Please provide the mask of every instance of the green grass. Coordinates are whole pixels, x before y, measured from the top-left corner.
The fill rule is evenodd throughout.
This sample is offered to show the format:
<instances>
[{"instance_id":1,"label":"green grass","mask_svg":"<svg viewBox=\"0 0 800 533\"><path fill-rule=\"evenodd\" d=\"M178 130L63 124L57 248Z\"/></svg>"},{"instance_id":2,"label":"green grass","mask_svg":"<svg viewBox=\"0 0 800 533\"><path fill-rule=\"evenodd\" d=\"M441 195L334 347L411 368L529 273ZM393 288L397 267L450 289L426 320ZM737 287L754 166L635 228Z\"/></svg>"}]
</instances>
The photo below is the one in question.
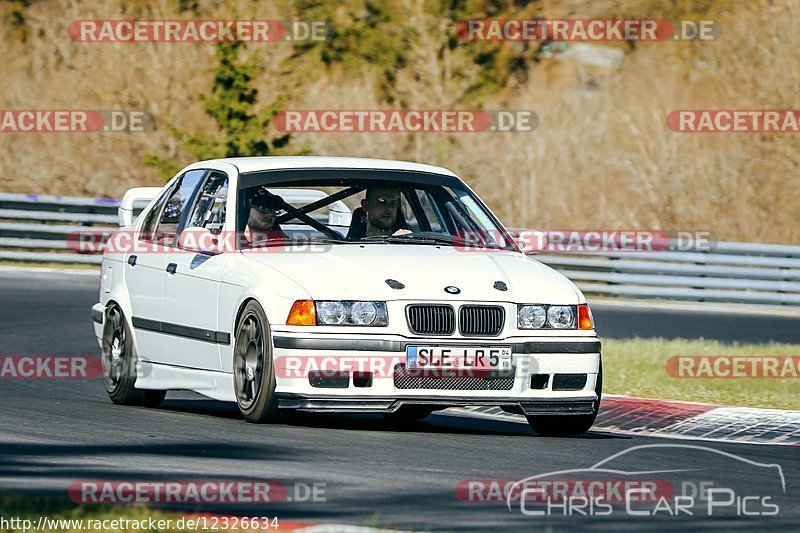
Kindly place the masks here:
<instances>
[{"instance_id":1,"label":"green grass","mask_svg":"<svg viewBox=\"0 0 800 533\"><path fill-rule=\"evenodd\" d=\"M671 377L666 370L666 362L671 356L684 355L694 356L749 355L800 355L800 345L772 343L766 344L733 344L703 340L688 340L638 339L626 340L607 340L603 342L604 392L609 393L636 396L762 408L797 409L800 404L800 378L773 379L769 378L722 378L710 379L700 378L684 379Z\"/></svg>"}]
</instances>

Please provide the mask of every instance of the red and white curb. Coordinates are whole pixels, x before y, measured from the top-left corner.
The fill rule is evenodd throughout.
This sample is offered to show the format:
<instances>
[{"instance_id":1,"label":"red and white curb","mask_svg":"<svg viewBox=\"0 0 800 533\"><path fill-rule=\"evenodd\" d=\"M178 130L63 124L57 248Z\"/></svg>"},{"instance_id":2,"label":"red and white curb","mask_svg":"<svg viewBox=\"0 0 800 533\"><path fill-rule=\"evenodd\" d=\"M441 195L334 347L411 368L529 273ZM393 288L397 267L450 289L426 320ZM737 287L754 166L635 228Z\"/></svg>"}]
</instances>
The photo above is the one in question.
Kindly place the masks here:
<instances>
[{"instance_id":1,"label":"red and white curb","mask_svg":"<svg viewBox=\"0 0 800 533\"><path fill-rule=\"evenodd\" d=\"M603 395L600 412L592 429L630 434L659 437L779 445L800 445L800 411L793 410L761 409L738 407L728 407L712 404L610 395ZM477 416L516 422L527 423L521 415L505 413L500 408L473 407L449 409L442 412L446 414Z\"/></svg>"}]
</instances>

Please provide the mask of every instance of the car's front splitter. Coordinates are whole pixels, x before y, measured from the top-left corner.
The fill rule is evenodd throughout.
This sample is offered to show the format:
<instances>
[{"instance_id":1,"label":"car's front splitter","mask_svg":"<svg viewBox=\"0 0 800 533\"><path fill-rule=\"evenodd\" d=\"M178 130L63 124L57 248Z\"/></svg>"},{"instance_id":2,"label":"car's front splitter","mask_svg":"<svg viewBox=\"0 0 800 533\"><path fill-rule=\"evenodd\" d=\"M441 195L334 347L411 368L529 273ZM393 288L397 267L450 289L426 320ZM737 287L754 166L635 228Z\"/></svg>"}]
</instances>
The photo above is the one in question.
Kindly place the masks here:
<instances>
[{"instance_id":1,"label":"car's front splitter","mask_svg":"<svg viewBox=\"0 0 800 533\"><path fill-rule=\"evenodd\" d=\"M438 409L454 407L485 405L503 407L515 410L520 409L525 415L574 415L593 414L597 395L561 399L499 398L460 399L444 396L424 396L396 398L314 396L282 393L278 395L280 409L286 409L313 412L361 413L367 412L388 413L394 412L404 406L413 405L423 405Z\"/></svg>"}]
</instances>

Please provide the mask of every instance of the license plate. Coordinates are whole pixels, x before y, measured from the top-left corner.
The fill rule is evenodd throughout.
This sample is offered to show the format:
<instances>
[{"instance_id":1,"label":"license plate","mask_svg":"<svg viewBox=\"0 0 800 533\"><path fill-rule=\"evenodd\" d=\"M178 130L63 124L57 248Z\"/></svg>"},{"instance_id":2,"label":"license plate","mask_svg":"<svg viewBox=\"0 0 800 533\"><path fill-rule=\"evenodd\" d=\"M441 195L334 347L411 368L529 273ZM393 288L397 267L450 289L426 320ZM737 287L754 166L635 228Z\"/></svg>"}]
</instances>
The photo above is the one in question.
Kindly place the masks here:
<instances>
[{"instance_id":1,"label":"license plate","mask_svg":"<svg viewBox=\"0 0 800 533\"><path fill-rule=\"evenodd\" d=\"M406 369L463 369L486 370L512 370L512 353L510 347L464 347L442 346L407 346Z\"/></svg>"}]
</instances>

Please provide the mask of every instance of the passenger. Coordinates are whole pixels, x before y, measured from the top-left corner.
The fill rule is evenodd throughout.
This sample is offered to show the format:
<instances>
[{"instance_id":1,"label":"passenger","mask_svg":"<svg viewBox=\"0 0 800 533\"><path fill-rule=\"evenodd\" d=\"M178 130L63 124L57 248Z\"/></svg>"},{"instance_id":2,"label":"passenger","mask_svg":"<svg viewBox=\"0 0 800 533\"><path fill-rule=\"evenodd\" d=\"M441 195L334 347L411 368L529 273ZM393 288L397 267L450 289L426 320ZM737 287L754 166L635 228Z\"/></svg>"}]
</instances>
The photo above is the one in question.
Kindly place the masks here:
<instances>
[{"instance_id":1,"label":"passenger","mask_svg":"<svg viewBox=\"0 0 800 533\"><path fill-rule=\"evenodd\" d=\"M251 198L249 216L245 232L245 236L250 243L253 244L267 240L273 240L288 239L288 237L283 231L277 221L280 210L283 205L283 201L280 196L274 195L262 188Z\"/></svg>"}]
</instances>

